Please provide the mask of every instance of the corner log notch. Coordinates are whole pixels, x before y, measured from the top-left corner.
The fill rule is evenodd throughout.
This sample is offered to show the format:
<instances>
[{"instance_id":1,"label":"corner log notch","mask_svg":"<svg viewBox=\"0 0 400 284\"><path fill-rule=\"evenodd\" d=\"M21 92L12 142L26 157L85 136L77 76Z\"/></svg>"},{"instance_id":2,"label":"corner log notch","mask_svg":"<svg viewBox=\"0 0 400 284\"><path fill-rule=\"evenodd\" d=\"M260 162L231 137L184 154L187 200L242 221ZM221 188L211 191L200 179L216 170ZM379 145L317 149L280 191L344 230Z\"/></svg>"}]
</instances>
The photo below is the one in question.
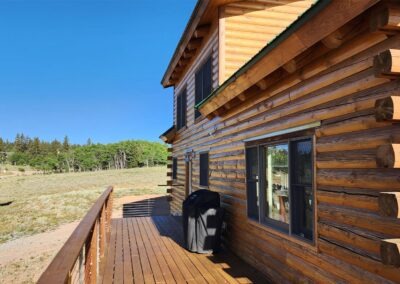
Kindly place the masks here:
<instances>
[{"instance_id":1,"label":"corner log notch","mask_svg":"<svg viewBox=\"0 0 400 284\"><path fill-rule=\"evenodd\" d=\"M203 38L195 38L191 40L190 40L187 46L187 50L192 51L198 49L201 45L203 40L201 39Z\"/></svg>"},{"instance_id":2,"label":"corner log notch","mask_svg":"<svg viewBox=\"0 0 400 284\"><path fill-rule=\"evenodd\" d=\"M205 37L209 34L211 26L210 24L204 24L206 25L199 26L195 31L193 37L198 39L199 38L203 38Z\"/></svg>"},{"instance_id":3,"label":"corner log notch","mask_svg":"<svg viewBox=\"0 0 400 284\"><path fill-rule=\"evenodd\" d=\"M378 197L379 213L382 217L400 218L400 212L399 208L400 202L400 192L381 192Z\"/></svg>"},{"instance_id":4,"label":"corner log notch","mask_svg":"<svg viewBox=\"0 0 400 284\"><path fill-rule=\"evenodd\" d=\"M290 74L295 72L309 63L316 59L321 57L326 54L333 49L338 48L346 42L352 39L362 32L366 32L367 30L369 18L367 17L357 17L338 29L330 34L312 47L302 53L281 67L285 70Z\"/></svg>"},{"instance_id":5,"label":"corner log notch","mask_svg":"<svg viewBox=\"0 0 400 284\"><path fill-rule=\"evenodd\" d=\"M396 267L400 267L400 239L385 239L387 240L382 240L380 247L380 248L382 263L386 265L390 265Z\"/></svg>"},{"instance_id":6,"label":"corner log notch","mask_svg":"<svg viewBox=\"0 0 400 284\"><path fill-rule=\"evenodd\" d=\"M400 121L400 97L398 96L392 96L385 98L376 100L375 105L375 115L376 121L380 122L383 121Z\"/></svg>"},{"instance_id":7,"label":"corner log notch","mask_svg":"<svg viewBox=\"0 0 400 284\"><path fill-rule=\"evenodd\" d=\"M386 145L378 146L376 156L376 161L377 167L382 168L400 168L400 144L390 144Z\"/></svg>"},{"instance_id":8,"label":"corner log notch","mask_svg":"<svg viewBox=\"0 0 400 284\"><path fill-rule=\"evenodd\" d=\"M399 78L400 74L400 50L396 49L391 49L384 51L374 58L374 67L375 75L378 77L383 77L396 79Z\"/></svg>"},{"instance_id":9,"label":"corner log notch","mask_svg":"<svg viewBox=\"0 0 400 284\"><path fill-rule=\"evenodd\" d=\"M370 21L370 30L373 32L379 31L384 32L390 34L400 31L400 9L398 5L394 5L394 3L388 2L372 13Z\"/></svg>"},{"instance_id":10,"label":"corner log notch","mask_svg":"<svg viewBox=\"0 0 400 284\"><path fill-rule=\"evenodd\" d=\"M325 45L320 42L318 42L312 47L302 53L282 66L283 69L290 74L294 73L309 63L318 58L319 58L327 53L332 49L325 46L327 45Z\"/></svg>"},{"instance_id":11,"label":"corner log notch","mask_svg":"<svg viewBox=\"0 0 400 284\"><path fill-rule=\"evenodd\" d=\"M229 111L238 107L240 107L241 103L250 99L254 97L255 96L260 94L260 91L265 91L271 85L273 81L271 80L267 81L267 78L264 78L254 85L236 97L233 98L228 101L224 104L218 107L211 113L207 115L207 118L211 120L212 118L217 117L215 116L221 117ZM277 79L279 78L274 78Z\"/></svg>"},{"instance_id":12,"label":"corner log notch","mask_svg":"<svg viewBox=\"0 0 400 284\"><path fill-rule=\"evenodd\" d=\"M362 18L358 17L348 23L338 29L320 41L324 46L329 49L334 49L339 47L345 42L355 37L361 31L367 29L368 25L369 18L367 17Z\"/></svg>"}]
</instances>

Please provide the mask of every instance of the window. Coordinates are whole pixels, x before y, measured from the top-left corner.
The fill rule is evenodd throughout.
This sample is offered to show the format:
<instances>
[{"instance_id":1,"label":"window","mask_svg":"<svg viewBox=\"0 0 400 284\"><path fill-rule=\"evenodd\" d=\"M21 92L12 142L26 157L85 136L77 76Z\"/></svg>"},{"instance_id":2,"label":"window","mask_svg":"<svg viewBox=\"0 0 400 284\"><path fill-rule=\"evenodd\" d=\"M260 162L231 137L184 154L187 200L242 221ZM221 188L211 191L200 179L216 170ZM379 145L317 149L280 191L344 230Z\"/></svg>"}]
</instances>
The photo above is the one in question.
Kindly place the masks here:
<instances>
[{"instance_id":1,"label":"window","mask_svg":"<svg viewBox=\"0 0 400 284\"><path fill-rule=\"evenodd\" d=\"M210 95L212 90L212 65L211 56L202 66L197 72L195 76L195 103L196 105L202 101ZM196 108L195 113L195 119L202 115L201 114Z\"/></svg>"},{"instance_id":2,"label":"window","mask_svg":"<svg viewBox=\"0 0 400 284\"><path fill-rule=\"evenodd\" d=\"M185 126L186 126L186 90L182 92L177 96L177 115L176 119L177 123L176 125L178 131L179 130Z\"/></svg>"},{"instance_id":3,"label":"window","mask_svg":"<svg viewBox=\"0 0 400 284\"><path fill-rule=\"evenodd\" d=\"M265 144L260 143L247 148L246 151L246 173L247 189L248 217L266 225L295 236L308 240L313 241L314 219L313 168L313 141L311 137L303 137L269 142Z\"/></svg>"},{"instance_id":4,"label":"window","mask_svg":"<svg viewBox=\"0 0 400 284\"><path fill-rule=\"evenodd\" d=\"M173 180L176 180L177 178L177 158L173 158L172 163L172 176Z\"/></svg>"},{"instance_id":5,"label":"window","mask_svg":"<svg viewBox=\"0 0 400 284\"><path fill-rule=\"evenodd\" d=\"M209 154L207 153L201 153L200 156L200 186L208 186L209 168Z\"/></svg>"}]
</instances>

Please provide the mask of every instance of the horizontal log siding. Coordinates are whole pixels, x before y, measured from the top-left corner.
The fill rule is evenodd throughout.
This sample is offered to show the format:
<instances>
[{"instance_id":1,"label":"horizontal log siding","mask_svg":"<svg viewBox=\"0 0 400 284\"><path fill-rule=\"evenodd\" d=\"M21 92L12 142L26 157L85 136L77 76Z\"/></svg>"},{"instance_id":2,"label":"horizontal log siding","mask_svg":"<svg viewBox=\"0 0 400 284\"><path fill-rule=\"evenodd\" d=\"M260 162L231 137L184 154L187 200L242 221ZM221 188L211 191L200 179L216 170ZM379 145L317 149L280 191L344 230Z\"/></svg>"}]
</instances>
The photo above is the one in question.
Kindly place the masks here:
<instances>
[{"instance_id":1,"label":"horizontal log siding","mask_svg":"<svg viewBox=\"0 0 400 284\"><path fill-rule=\"evenodd\" d=\"M313 4L314 0L294 1L271 1L267 0L259 1L243 1L230 4L220 7L219 17L220 37L220 60L219 79L221 84L241 67L268 43L273 39L310 7Z\"/></svg>"},{"instance_id":2,"label":"horizontal log siding","mask_svg":"<svg viewBox=\"0 0 400 284\"><path fill-rule=\"evenodd\" d=\"M221 202L227 213L229 235L225 234L225 241L241 257L265 273L277 283L293 281L376 283L400 282L400 269L382 265L379 249L381 239L400 237L400 221L378 216L378 192L387 191L400 191L400 174L398 170L388 169L377 169L374 160L376 146L389 143L400 143L400 125L386 122L377 123L374 118L374 104L377 99L400 94L400 81L375 77L372 69L373 57L389 48L400 48L400 36L387 37L381 34L370 34L368 30L342 45L352 48L333 48L324 58L314 60L297 72L304 77L289 76L290 89L283 87L280 82L230 110L224 116L194 122L194 73L198 65L193 65L177 88L177 94L186 84L188 88L188 128L178 134L173 145L173 155L178 157L178 184L184 185L185 171L183 157L186 150L192 149L197 153L209 150L210 168L209 188L221 194ZM246 200L244 139L309 123L321 121L321 125L316 131L316 155L317 247L305 244L248 220L246 213ZM184 197L184 186L174 186L172 210L179 215ZM218 52L216 33L199 58L198 63L212 50L214 58ZM199 188L199 155L197 154L193 164L193 188ZM218 72L217 64L214 60L214 72Z\"/></svg>"},{"instance_id":3,"label":"horizontal log siding","mask_svg":"<svg viewBox=\"0 0 400 284\"><path fill-rule=\"evenodd\" d=\"M176 86L174 92L174 101L176 101L176 96L182 92L186 87L187 95L187 117L186 128L177 133L176 139L184 138L189 130L195 128L200 122L195 122L195 115L194 111L195 101L195 75L197 71L208 57L212 55L212 71L213 89L218 88L218 26L216 21L212 26L211 35L207 38L195 60L188 69L180 82ZM185 198L185 163L184 158L185 152L191 148L188 144L187 147L178 149L173 148L172 156L178 158L177 179L172 187L172 195L171 210L173 214L177 215L181 214L182 207L182 203ZM193 188L198 190L199 178L199 158L198 154L193 164L193 184Z\"/></svg>"}]
</instances>

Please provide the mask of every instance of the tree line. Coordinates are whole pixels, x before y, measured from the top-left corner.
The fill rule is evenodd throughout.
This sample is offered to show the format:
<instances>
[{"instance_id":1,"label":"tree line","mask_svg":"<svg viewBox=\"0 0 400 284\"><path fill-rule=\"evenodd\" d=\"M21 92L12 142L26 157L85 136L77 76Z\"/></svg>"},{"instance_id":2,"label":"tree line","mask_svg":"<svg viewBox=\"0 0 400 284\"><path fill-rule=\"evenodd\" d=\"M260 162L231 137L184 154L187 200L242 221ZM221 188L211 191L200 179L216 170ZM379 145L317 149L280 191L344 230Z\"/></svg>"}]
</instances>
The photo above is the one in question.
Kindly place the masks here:
<instances>
[{"instance_id":1,"label":"tree line","mask_svg":"<svg viewBox=\"0 0 400 284\"><path fill-rule=\"evenodd\" d=\"M42 141L37 137L31 138L22 134L17 134L14 142L6 141L0 138L0 163L9 163L18 166L28 166L46 172L73 172L92 171L114 169L122 169L147 166L163 165L167 163L167 158L168 154L166 145L156 142L152 142L140 140L131 140L107 144L95 144L89 139L85 145L71 144L67 136L62 141L54 140L50 142Z\"/></svg>"}]
</instances>

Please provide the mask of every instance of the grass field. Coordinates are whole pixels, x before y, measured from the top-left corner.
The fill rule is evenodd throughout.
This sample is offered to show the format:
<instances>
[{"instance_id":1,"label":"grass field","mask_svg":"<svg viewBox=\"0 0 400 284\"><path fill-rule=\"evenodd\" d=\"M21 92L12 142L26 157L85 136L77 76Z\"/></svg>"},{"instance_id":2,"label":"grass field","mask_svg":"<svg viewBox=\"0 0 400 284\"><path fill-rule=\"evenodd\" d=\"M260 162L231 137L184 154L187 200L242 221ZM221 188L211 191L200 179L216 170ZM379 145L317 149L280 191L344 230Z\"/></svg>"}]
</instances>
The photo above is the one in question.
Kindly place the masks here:
<instances>
[{"instance_id":1,"label":"grass field","mask_svg":"<svg viewBox=\"0 0 400 284\"><path fill-rule=\"evenodd\" d=\"M81 173L22 176L13 176L0 179L0 202L14 201L10 206L0 206L0 244L18 238L51 230L63 224L78 220L82 218L94 202L109 185L115 185L115 198L130 195L155 194L165 193L165 187L158 187L159 184L165 184L166 176L166 167L156 167L154 168L141 168L125 170L117 170Z\"/></svg>"}]
</instances>

